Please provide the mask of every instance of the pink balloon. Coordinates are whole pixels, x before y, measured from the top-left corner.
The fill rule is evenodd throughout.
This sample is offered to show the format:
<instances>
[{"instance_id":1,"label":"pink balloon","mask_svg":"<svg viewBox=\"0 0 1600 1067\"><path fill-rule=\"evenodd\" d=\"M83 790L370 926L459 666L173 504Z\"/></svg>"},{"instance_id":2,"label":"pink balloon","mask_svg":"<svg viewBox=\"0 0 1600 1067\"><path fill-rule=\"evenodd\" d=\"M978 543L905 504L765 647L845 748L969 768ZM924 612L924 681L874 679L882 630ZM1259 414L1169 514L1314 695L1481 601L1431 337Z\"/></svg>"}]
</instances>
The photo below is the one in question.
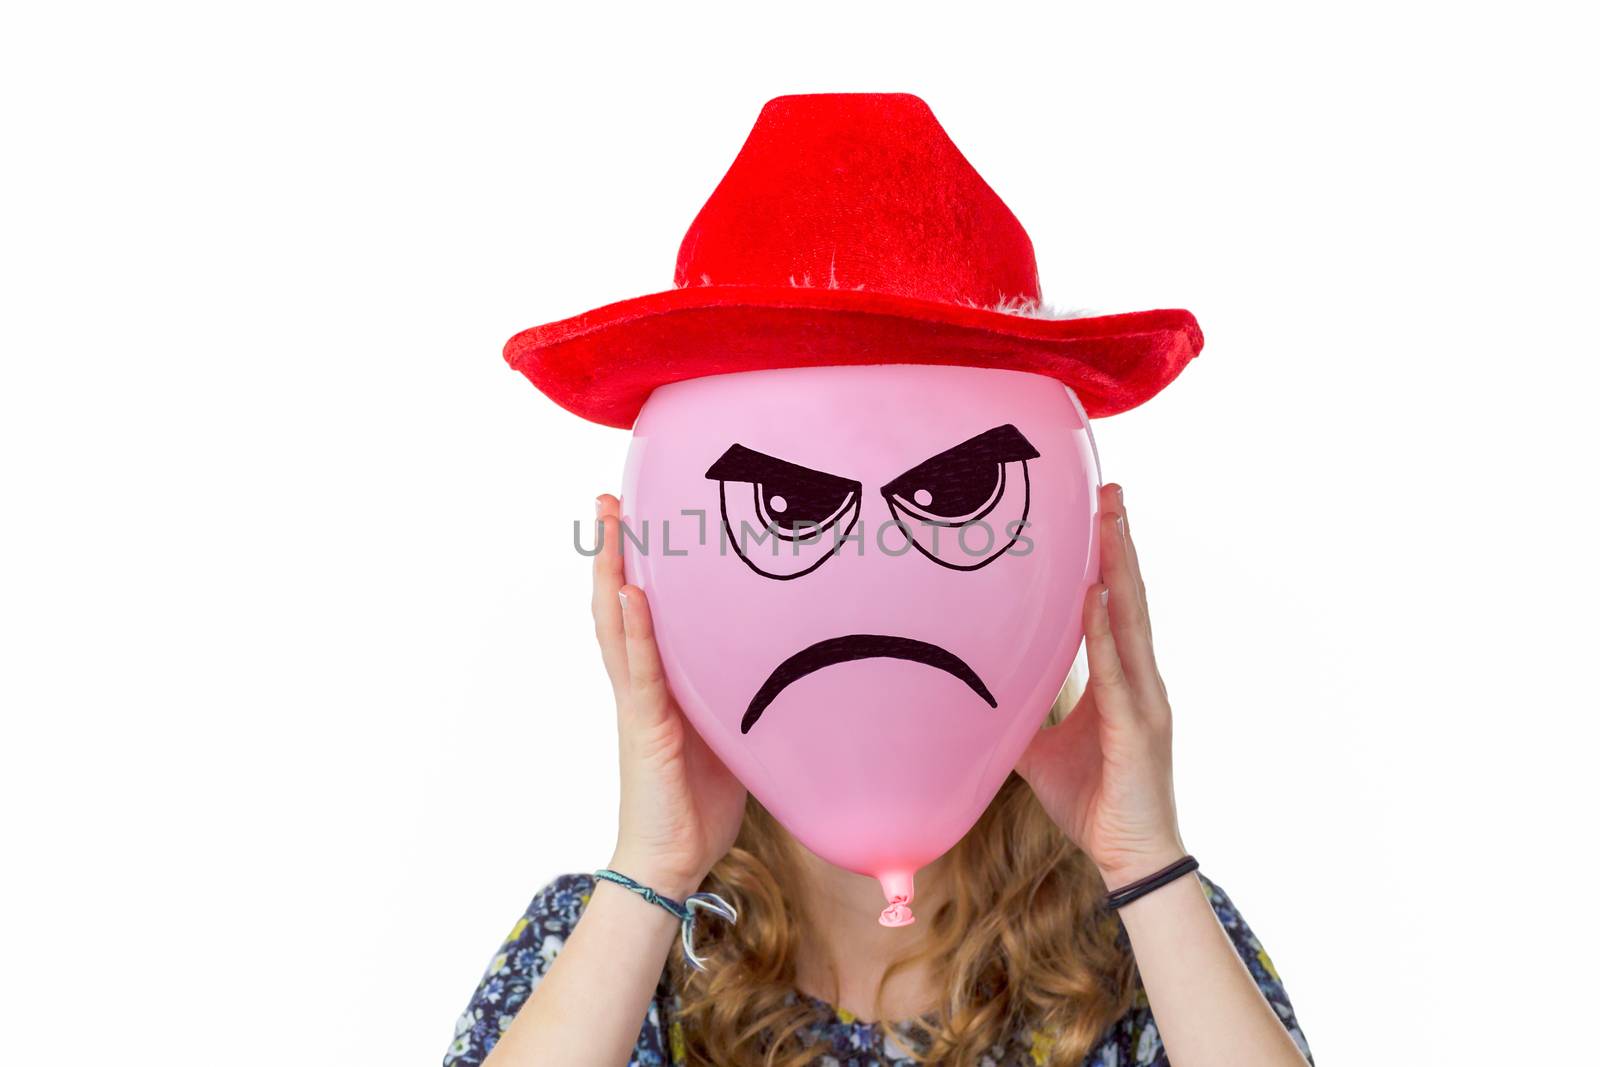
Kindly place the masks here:
<instances>
[{"instance_id":1,"label":"pink balloon","mask_svg":"<svg viewBox=\"0 0 1600 1067\"><path fill-rule=\"evenodd\" d=\"M952 847L977 820L1048 713L1080 645L1082 600L1098 576L1098 463L1087 419L1071 390L1052 378L1019 371L951 366L883 365L763 370L692 379L655 389L637 421L622 484L625 574L649 596L668 682L692 725L752 794L806 847L835 865L879 879L889 904L879 918L886 926L909 923L914 872Z\"/></svg>"}]
</instances>

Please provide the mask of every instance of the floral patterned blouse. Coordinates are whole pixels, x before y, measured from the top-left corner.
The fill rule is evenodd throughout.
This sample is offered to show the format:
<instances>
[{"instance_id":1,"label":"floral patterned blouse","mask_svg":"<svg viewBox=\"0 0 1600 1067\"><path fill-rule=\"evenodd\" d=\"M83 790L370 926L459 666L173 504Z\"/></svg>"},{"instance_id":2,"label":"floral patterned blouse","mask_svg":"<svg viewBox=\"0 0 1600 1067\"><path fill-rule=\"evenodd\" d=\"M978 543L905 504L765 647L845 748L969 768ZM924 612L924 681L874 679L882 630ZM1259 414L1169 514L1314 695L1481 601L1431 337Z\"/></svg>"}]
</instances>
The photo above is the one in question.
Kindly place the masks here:
<instances>
[{"instance_id":1,"label":"floral patterned blouse","mask_svg":"<svg viewBox=\"0 0 1600 1067\"><path fill-rule=\"evenodd\" d=\"M589 874L563 874L536 895L489 964L469 1004L456 1023L456 1037L443 1058L445 1067L480 1065L558 953L589 900L596 880ZM802 1039L824 1044L829 1050L818 1062L823 1067L914 1067L900 1039L914 1023L882 1025L858 1021L851 1014L796 989L790 995L814 1003L819 1020ZM1256 982L1303 1054L1311 1056L1279 976L1264 949L1222 890L1200 874L1208 899ZM1140 990L1130 1011L1108 1029L1100 1043L1084 1060L1085 1067L1166 1067L1168 1062L1147 1000ZM628 1067L667 1067L684 1063L681 1034L673 1017L675 998L667 988L665 973L647 1012ZM1043 1062L1044 1041L1031 1031L1019 1032L982 1061L983 1067L1036 1067Z\"/></svg>"}]
</instances>

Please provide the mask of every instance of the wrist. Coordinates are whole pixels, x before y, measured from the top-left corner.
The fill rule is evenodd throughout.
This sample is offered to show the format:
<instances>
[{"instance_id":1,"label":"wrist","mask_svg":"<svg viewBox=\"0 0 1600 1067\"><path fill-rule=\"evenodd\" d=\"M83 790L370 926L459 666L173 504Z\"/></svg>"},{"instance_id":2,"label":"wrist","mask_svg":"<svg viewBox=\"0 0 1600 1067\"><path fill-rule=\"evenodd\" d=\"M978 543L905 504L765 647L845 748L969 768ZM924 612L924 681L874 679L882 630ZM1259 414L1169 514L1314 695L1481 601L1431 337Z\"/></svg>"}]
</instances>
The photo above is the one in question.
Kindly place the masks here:
<instances>
[{"instance_id":1,"label":"wrist","mask_svg":"<svg viewBox=\"0 0 1600 1067\"><path fill-rule=\"evenodd\" d=\"M1113 892L1141 879L1145 878L1182 859L1188 853L1180 841L1174 839L1168 843L1135 853L1121 855L1109 862L1097 862L1097 866L1108 892Z\"/></svg>"},{"instance_id":2,"label":"wrist","mask_svg":"<svg viewBox=\"0 0 1600 1067\"><path fill-rule=\"evenodd\" d=\"M686 871L673 864L664 863L646 856L638 855L619 849L612 856L605 866L680 902L687 896L697 891L706 873Z\"/></svg>"}]
</instances>

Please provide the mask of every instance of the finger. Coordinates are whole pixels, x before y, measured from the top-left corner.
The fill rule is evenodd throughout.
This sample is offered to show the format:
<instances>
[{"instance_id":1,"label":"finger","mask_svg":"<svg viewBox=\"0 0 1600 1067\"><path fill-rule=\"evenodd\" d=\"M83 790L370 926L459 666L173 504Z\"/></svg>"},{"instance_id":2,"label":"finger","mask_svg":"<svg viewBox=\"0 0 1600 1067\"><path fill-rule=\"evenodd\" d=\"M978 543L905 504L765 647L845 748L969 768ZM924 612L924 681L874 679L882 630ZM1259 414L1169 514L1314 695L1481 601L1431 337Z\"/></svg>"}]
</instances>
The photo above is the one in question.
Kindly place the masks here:
<instances>
[{"instance_id":1,"label":"finger","mask_svg":"<svg viewBox=\"0 0 1600 1067\"><path fill-rule=\"evenodd\" d=\"M1120 662L1132 686L1142 694L1153 696L1161 691L1156 669L1145 607L1134 573L1120 513L1109 510L1101 515L1101 577L1110 591L1109 602L1110 625L1116 639Z\"/></svg>"},{"instance_id":2,"label":"finger","mask_svg":"<svg viewBox=\"0 0 1600 1067\"><path fill-rule=\"evenodd\" d=\"M1104 720L1125 725L1134 718L1136 701L1132 686L1124 669L1108 606L1108 595L1116 596L1103 582L1090 588L1086 596L1083 617L1090 690L1093 694L1095 708Z\"/></svg>"},{"instance_id":3,"label":"finger","mask_svg":"<svg viewBox=\"0 0 1600 1067\"><path fill-rule=\"evenodd\" d=\"M1124 541L1128 554L1131 568L1137 584L1141 614L1146 626L1147 637L1150 636L1151 626L1146 585L1139 559L1137 546L1132 535L1128 511L1124 502L1122 488L1118 486L1118 504L1123 523Z\"/></svg>"},{"instance_id":4,"label":"finger","mask_svg":"<svg viewBox=\"0 0 1600 1067\"><path fill-rule=\"evenodd\" d=\"M1147 605L1146 590L1136 546L1133 541L1123 486L1118 483L1109 483L1103 489L1102 506L1114 511L1122 517L1124 541L1140 598L1141 605ZM1148 610L1143 614L1148 622Z\"/></svg>"},{"instance_id":5,"label":"finger","mask_svg":"<svg viewBox=\"0 0 1600 1067\"><path fill-rule=\"evenodd\" d=\"M619 501L608 493L596 498L599 548L593 559L593 585L591 606L597 640L605 667L615 693L620 697L627 691L627 666L622 610L618 594L624 582L620 548Z\"/></svg>"},{"instance_id":6,"label":"finger","mask_svg":"<svg viewBox=\"0 0 1600 1067\"><path fill-rule=\"evenodd\" d=\"M1143 606L1121 512L1113 508L1100 514L1101 553L1100 568L1101 579L1110 591L1110 611L1112 628L1120 638L1144 635Z\"/></svg>"},{"instance_id":7,"label":"finger","mask_svg":"<svg viewBox=\"0 0 1600 1067\"><path fill-rule=\"evenodd\" d=\"M1156 661L1153 638L1153 628L1146 584L1139 561L1137 545L1132 535L1123 487L1119 484L1113 484L1115 506L1122 519L1123 545L1138 588L1138 613L1143 623L1144 643L1141 668L1134 673L1147 684L1153 679L1155 692L1159 694L1161 700L1152 706L1161 711L1167 699L1167 690Z\"/></svg>"},{"instance_id":8,"label":"finger","mask_svg":"<svg viewBox=\"0 0 1600 1067\"><path fill-rule=\"evenodd\" d=\"M1144 624L1144 643L1148 673L1153 679L1164 703L1168 694L1154 654L1153 629L1146 585L1139 562L1137 547L1128 524L1126 507L1122 508L1125 543L1132 569L1137 581L1140 615ZM1119 486L1119 504L1121 501L1121 492Z\"/></svg>"},{"instance_id":9,"label":"finger","mask_svg":"<svg viewBox=\"0 0 1600 1067\"><path fill-rule=\"evenodd\" d=\"M619 594L624 626L629 698L627 712L642 726L654 726L670 714L671 699L655 639L652 616L643 591L636 586L624 585Z\"/></svg>"}]
</instances>

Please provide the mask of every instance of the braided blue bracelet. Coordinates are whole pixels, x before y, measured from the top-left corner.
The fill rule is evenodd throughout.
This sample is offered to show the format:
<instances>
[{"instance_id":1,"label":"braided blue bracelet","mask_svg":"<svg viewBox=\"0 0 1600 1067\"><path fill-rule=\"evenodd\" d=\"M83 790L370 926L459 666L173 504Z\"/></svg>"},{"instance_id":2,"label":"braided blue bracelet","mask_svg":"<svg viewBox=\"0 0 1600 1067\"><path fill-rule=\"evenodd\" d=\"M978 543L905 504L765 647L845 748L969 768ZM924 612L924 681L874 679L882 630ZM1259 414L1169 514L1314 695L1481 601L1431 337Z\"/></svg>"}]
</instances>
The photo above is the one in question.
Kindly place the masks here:
<instances>
[{"instance_id":1,"label":"braided blue bracelet","mask_svg":"<svg viewBox=\"0 0 1600 1067\"><path fill-rule=\"evenodd\" d=\"M695 953L693 943L693 925L697 911L706 910L732 923L737 921L737 911L716 893L700 892L689 895L682 903L611 869L604 868L594 872L594 876L613 882L642 896L646 901L660 905L681 922L681 943L688 962L698 971L706 971L704 960Z\"/></svg>"}]
</instances>

